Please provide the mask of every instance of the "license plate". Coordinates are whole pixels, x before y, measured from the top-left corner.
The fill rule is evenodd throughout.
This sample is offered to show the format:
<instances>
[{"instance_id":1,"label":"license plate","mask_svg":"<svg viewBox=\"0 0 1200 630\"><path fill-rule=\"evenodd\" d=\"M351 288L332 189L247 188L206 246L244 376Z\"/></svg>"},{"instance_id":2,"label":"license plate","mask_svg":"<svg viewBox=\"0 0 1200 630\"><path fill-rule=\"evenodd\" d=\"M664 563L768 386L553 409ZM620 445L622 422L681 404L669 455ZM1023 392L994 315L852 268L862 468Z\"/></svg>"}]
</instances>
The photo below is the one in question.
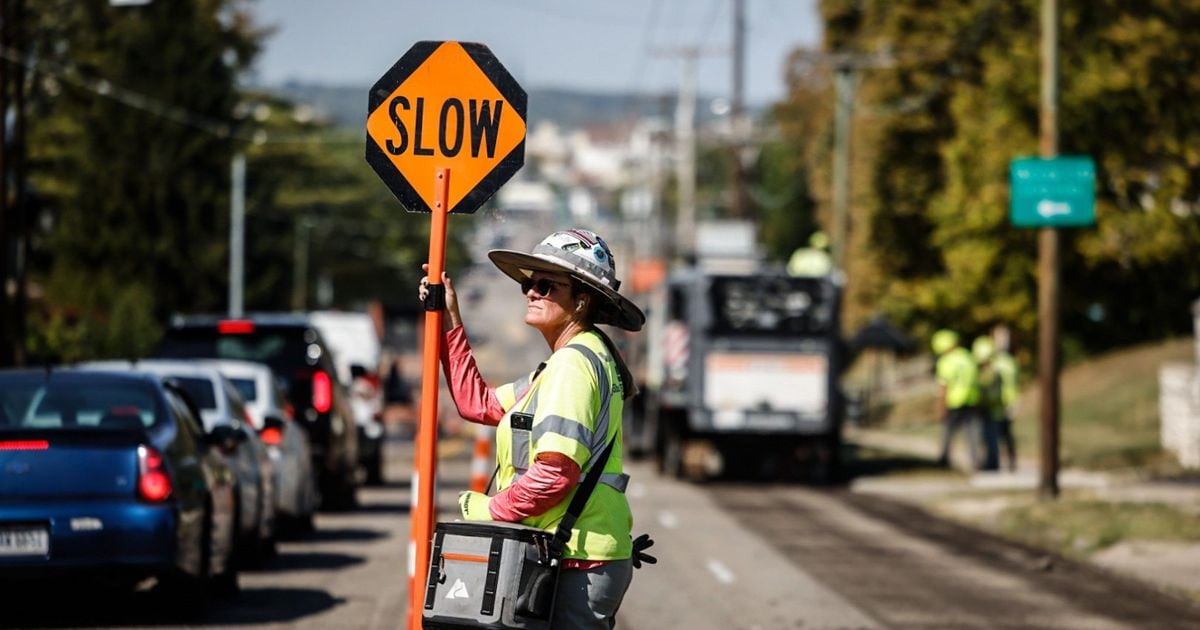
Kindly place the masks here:
<instances>
[{"instance_id":1,"label":"license plate","mask_svg":"<svg viewBox=\"0 0 1200 630\"><path fill-rule=\"evenodd\" d=\"M48 555L49 551L49 535L46 527L24 526L22 527L6 527L0 528L0 556Z\"/></svg>"}]
</instances>

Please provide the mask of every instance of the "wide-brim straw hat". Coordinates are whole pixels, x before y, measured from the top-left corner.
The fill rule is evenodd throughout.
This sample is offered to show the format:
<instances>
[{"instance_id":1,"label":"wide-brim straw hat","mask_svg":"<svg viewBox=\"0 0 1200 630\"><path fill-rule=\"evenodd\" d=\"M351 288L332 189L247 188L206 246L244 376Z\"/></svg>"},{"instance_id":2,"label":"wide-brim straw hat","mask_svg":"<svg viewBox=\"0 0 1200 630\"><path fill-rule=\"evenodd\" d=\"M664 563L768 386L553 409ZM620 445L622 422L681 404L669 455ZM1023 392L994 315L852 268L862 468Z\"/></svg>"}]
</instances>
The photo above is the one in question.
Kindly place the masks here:
<instances>
[{"instance_id":1,"label":"wide-brim straw hat","mask_svg":"<svg viewBox=\"0 0 1200 630\"><path fill-rule=\"evenodd\" d=\"M501 249L488 251L489 259L504 273L519 283L537 271L566 273L576 280L592 289L603 299L595 313L595 323L612 325L630 331L639 331L645 323L645 315L634 303L619 293L620 281L616 278L615 263L611 250L601 237L588 230L572 229L553 233L536 245L530 253Z\"/></svg>"}]
</instances>

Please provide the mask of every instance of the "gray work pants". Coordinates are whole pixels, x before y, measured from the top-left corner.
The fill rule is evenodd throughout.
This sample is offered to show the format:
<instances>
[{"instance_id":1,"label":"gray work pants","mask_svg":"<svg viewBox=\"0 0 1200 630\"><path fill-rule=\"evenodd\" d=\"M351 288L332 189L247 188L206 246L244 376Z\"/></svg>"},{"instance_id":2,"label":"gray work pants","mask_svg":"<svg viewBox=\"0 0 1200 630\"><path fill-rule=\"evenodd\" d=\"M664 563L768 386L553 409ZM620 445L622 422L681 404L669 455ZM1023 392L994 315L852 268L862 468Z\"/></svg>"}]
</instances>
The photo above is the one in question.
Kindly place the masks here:
<instances>
[{"instance_id":1,"label":"gray work pants","mask_svg":"<svg viewBox=\"0 0 1200 630\"><path fill-rule=\"evenodd\" d=\"M630 559L609 562L592 570L562 570L560 574L553 618L553 627L557 629L586 630L610 630L615 627L617 612L632 578L633 567Z\"/></svg>"}]
</instances>

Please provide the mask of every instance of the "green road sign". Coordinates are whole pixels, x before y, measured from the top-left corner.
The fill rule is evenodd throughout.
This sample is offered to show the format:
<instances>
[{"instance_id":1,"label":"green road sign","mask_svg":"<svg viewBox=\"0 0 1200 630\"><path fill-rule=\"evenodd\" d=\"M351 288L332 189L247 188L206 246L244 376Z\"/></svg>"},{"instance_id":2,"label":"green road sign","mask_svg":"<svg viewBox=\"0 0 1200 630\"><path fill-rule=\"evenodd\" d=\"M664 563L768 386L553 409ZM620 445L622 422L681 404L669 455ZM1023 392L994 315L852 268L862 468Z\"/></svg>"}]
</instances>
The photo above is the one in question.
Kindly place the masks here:
<instances>
[{"instance_id":1,"label":"green road sign","mask_svg":"<svg viewBox=\"0 0 1200 630\"><path fill-rule=\"evenodd\" d=\"M1013 225L1019 227L1074 227L1095 225L1094 203L1095 199L1095 168L1092 158L1084 156L1064 156L1053 158L1015 158L1010 165L1010 181L1011 187L1010 218Z\"/></svg>"}]
</instances>

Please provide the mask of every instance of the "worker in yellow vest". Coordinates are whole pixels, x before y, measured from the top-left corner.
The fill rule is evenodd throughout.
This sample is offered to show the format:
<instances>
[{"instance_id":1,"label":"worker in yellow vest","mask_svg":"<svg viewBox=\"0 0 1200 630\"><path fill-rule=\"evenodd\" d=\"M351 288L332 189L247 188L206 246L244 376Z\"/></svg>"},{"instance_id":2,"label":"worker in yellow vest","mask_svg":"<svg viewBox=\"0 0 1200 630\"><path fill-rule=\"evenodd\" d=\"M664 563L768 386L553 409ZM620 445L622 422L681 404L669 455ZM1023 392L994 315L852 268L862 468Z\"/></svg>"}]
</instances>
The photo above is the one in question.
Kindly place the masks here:
<instances>
[{"instance_id":1,"label":"worker in yellow vest","mask_svg":"<svg viewBox=\"0 0 1200 630\"><path fill-rule=\"evenodd\" d=\"M979 411L977 418L979 426L979 437L985 448L985 462L983 468L987 470L995 470L999 468L998 439L998 428L999 419L1003 414L1001 379L996 370L995 361L995 348L992 339L986 335L974 339L971 352L978 366L980 390Z\"/></svg>"},{"instance_id":2,"label":"worker in yellow vest","mask_svg":"<svg viewBox=\"0 0 1200 630\"><path fill-rule=\"evenodd\" d=\"M977 468L981 465L978 436L971 436L971 428L977 421L980 395L978 367L970 352L960 346L957 333L943 329L933 334L930 345L937 358L935 371L939 389L937 399L937 412L944 424L944 430L940 456L938 462L942 466L950 466L950 447L955 433L964 428L969 436L968 444L972 465Z\"/></svg>"},{"instance_id":3,"label":"worker in yellow vest","mask_svg":"<svg viewBox=\"0 0 1200 630\"><path fill-rule=\"evenodd\" d=\"M991 358L991 369L996 379L992 409L992 414L998 438L1005 448L1008 470L1013 471L1016 467L1016 447L1012 432L1012 422L1019 393L1019 368L1016 360L1008 350L1006 342L996 348Z\"/></svg>"},{"instance_id":4,"label":"worker in yellow vest","mask_svg":"<svg viewBox=\"0 0 1200 630\"><path fill-rule=\"evenodd\" d=\"M487 255L502 272L517 282L525 299L524 322L540 332L552 353L537 369L515 382L490 388L480 375L464 329L452 280L443 274L447 323L443 369L454 401L463 419L497 427L497 494L463 491L458 500L465 520L516 522L554 532L566 511L583 475L594 465L602 465L597 485L576 521L564 549L553 615L555 628L610 629L632 576L632 569L655 560L641 551L651 543L646 536L631 540L632 514L624 492L629 479L622 469L622 402L637 392L631 373L611 339L596 324L607 324L631 331L640 331L646 318L641 310L620 293L612 252L602 238L587 230L574 229L552 233L529 253L494 249ZM423 302L429 290L424 278L417 294ZM613 446L604 463L599 464L610 442Z\"/></svg>"}]
</instances>

